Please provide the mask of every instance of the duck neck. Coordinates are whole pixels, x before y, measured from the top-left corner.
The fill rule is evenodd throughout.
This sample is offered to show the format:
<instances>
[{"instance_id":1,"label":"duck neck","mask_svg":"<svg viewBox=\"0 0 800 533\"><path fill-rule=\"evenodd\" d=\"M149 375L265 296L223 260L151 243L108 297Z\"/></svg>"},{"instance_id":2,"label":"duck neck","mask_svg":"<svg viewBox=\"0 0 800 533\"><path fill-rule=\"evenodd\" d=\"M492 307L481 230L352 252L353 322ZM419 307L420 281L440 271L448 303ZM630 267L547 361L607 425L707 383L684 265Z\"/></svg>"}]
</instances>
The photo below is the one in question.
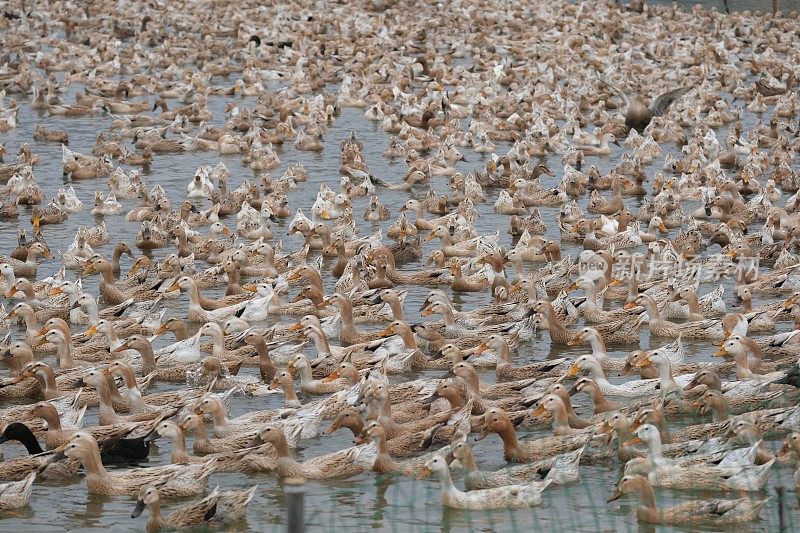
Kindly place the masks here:
<instances>
[{"instance_id":1,"label":"duck neck","mask_svg":"<svg viewBox=\"0 0 800 533\"><path fill-rule=\"evenodd\" d=\"M307 384L313 382L313 377L311 369L308 364L300 364L302 365L296 366L298 373L300 377L301 384Z\"/></svg>"},{"instance_id":2,"label":"duck neck","mask_svg":"<svg viewBox=\"0 0 800 533\"><path fill-rule=\"evenodd\" d=\"M518 442L515 431L509 421L509 426L497 432L503 442L505 460L517 461L519 452L518 447Z\"/></svg>"},{"instance_id":3,"label":"duck neck","mask_svg":"<svg viewBox=\"0 0 800 533\"><path fill-rule=\"evenodd\" d=\"M102 379L96 388L99 399L99 415L102 420L101 424L105 425L113 423L113 421L117 419L117 416L112 404L112 399L111 390L107 380L106 379Z\"/></svg>"},{"instance_id":4,"label":"duck neck","mask_svg":"<svg viewBox=\"0 0 800 533\"><path fill-rule=\"evenodd\" d=\"M686 295L685 300L688 303L690 314L697 316L702 317L702 311L700 307L698 299L696 294L692 293Z\"/></svg>"},{"instance_id":5,"label":"duck neck","mask_svg":"<svg viewBox=\"0 0 800 533\"><path fill-rule=\"evenodd\" d=\"M51 368L43 368L42 371L37 371L34 375L38 380L40 385L44 390L42 391L45 399L50 399L59 395L57 384L55 379L55 375Z\"/></svg>"},{"instance_id":6,"label":"duck neck","mask_svg":"<svg viewBox=\"0 0 800 533\"><path fill-rule=\"evenodd\" d=\"M81 457L80 461L84 468L87 478L94 477L108 477L109 475L108 471L104 468L99 454L96 450L92 450L89 455L85 457Z\"/></svg>"},{"instance_id":7,"label":"duck neck","mask_svg":"<svg viewBox=\"0 0 800 533\"><path fill-rule=\"evenodd\" d=\"M186 450L185 441L185 437L182 431L177 431L171 438L172 451L171 452L171 462L174 464L186 464L190 462L190 457Z\"/></svg>"},{"instance_id":8,"label":"duck neck","mask_svg":"<svg viewBox=\"0 0 800 533\"><path fill-rule=\"evenodd\" d=\"M318 356L323 357L327 356L331 354L331 350L326 336L323 331L318 331L315 335L311 336L315 346Z\"/></svg>"},{"instance_id":9,"label":"duck neck","mask_svg":"<svg viewBox=\"0 0 800 533\"><path fill-rule=\"evenodd\" d=\"M141 372L143 376L149 374L157 369L153 350L150 342L146 342L137 348L142 358L142 365Z\"/></svg>"},{"instance_id":10,"label":"duck neck","mask_svg":"<svg viewBox=\"0 0 800 533\"><path fill-rule=\"evenodd\" d=\"M656 304L654 301L648 298L642 300L641 304L645 309L648 314L651 321L656 321L661 320L660 313Z\"/></svg>"},{"instance_id":11,"label":"duck neck","mask_svg":"<svg viewBox=\"0 0 800 533\"><path fill-rule=\"evenodd\" d=\"M223 430L228 427L229 422L224 410L220 408L221 409L213 409L210 414L214 425L215 432L219 430Z\"/></svg>"},{"instance_id":12,"label":"duck neck","mask_svg":"<svg viewBox=\"0 0 800 533\"><path fill-rule=\"evenodd\" d=\"M724 399L719 402L714 402L711 407L712 409L712 420L715 422L720 422L725 421L729 418L728 412L727 403Z\"/></svg>"},{"instance_id":13,"label":"duck neck","mask_svg":"<svg viewBox=\"0 0 800 533\"><path fill-rule=\"evenodd\" d=\"M418 349L418 347L413 333L410 328L400 328L399 335L402 339L407 350L414 350Z\"/></svg>"},{"instance_id":14,"label":"duck neck","mask_svg":"<svg viewBox=\"0 0 800 533\"><path fill-rule=\"evenodd\" d=\"M657 511L654 494L652 487L649 483L640 483L640 490L636 493L638 494L642 505L648 513L652 513L659 519L655 523L660 523L662 518Z\"/></svg>"},{"instance_id":15,"label":"duck neck","mask_svg":"<svg viewBox=\"0 0 800 533\"><path fill-rule=\"evenodd\" d=\"M285 403L290 403L299 404L299 400L295 390L293 381L290 378L281 383L284 393L285 399ZM301 375L301 383L302 381L302 373Z\"/></svg>"},{"instance_id":16,"label":"duck neck","mask_svg":"<svg viewBox=\"0 0 800 533\"><path fill-rule=\"evenodd\" d=\"M605 344L602 338L597 334L591 334L588 338L590 345L592 349L592 354L596 359L601 360L608 357Z\"/></svg>"},{"instance_id":17,"label":"duck neck","mask_svg":"<svg viewBox=\"0 0 800 533\"><path fill-rule=\"evenodd\" d=\"M65 338L64 342L57 343L57 357L60 368L65 369L74 368L74 362L72 358L70 340Z\"/></svg>"},{"instance_id":18,"label":"duck neck","mask_svg":"<svg viewBox=\"0 0 800 533\"><path fill-rule=\"evenodd\" d=\"M289 451L289 447L283 434L280 434L278 438L272 443L275 449L278 458L290 459ZM278 431L282 431L279 428Z\"/></svg>"},{"instance_id":19,"label":"duck neck","mask_svg":"<svg viewBox=\"0 0 800 533\"><path fill-rule=\"evenodd\" d=\"M57 411L55 409L51 410L48 408L40 416L47 424L48 431L61 431L62 427L60 422L60 418Z\"/></svg>"},{"instance_id":20,"label":"duck neck","mask_svg":"<svg viewBox=\"0 0 800 533\"><path fill-rule=\"evenodd\" d=\"M613 407L612 405L606 398L598 386L592 386L585 389L593 403L594 411L595 414L602 412L612 411Z\"/></svg>"},{"instance_id":21,"label":"duck neck","mask_svg":"<svg viewBox=\"0 0 800 533\"><path fill-rule=\"evenodd\" d=\"M399 299L395 298L389 298L386 302L389 306L393 316L393 319L396 320L405 321L404 312L403 307ZM384 268L384 274L385 272L385 266Z\"/></svg>"}]
</instances>

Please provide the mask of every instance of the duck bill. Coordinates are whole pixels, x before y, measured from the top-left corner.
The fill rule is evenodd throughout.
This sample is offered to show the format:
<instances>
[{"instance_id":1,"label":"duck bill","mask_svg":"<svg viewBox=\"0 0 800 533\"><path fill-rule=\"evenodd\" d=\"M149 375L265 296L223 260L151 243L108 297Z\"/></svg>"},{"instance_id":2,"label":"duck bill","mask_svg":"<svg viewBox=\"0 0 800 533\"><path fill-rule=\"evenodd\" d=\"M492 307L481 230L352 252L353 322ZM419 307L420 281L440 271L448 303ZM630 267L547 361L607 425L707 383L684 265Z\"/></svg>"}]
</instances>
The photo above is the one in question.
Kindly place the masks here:
<instances>
[{"instance_id":1,"label":"duck bill","mask_svg":"<svg viewBox=\"0 0 800 533\"><path fill-rule=\"evenodd\" d=\"M615 278L609 283L609 287L615 287L621 285L622 285L623 282L619 279Z\"/></svg>"},{"instance_id":2,"label":"duck bill","mask_svg":"<svg viewBox=\"0 0 800 533\"><path fill-rule=\"evenodd\" d=\"M243 285L242 288L247 291L255 293L256 291L257 293L257 286L253 284L245 284L247 285Z\"/></svg>"},{"instance_id":3,"label":"duck bill","mask_svg":"<svg viewBox=\"0 0 800 533\"><path fill-rule=\"evenodd\" d=\"M544 406L540 404L532 413L532 416L535 417L541 416L545 414L546 410Z\"/></svg>"},{"instance_id":4,"label":"duck bill","mask_svg":"<svg viewBox=\"0 0 800 533\"><path fill-rule=\"evenodd\" d=\"M517 292L521 290L521 287L519 283L514 283L511 287L509 291L509 294L512 294Z\"/></svg>"},{"instance_id":5,"label":"duck bill","mask_svg":"<svg viewBox=\"0 0 800 533\"><path fill-rule=\"evenodd\" d=\"M394 332L392 327L388 327L378 333L378 336L382 338L387 337L393 336Z\"/></svg>"},{"instance_id":6,"label":"duck bill","mask_svg":"<svg viewBox=\"0 0 800 533\"><path fill-rule=\"evenodd\" d=\"M487 350L489 348L488 347L485 343L481 343L478 347L475 348L474 353L475 355L480 354Z\"/></svg>"},{"instance_id":7,"label":"duck bill","mask_svg":"<svg viewBox=\"0 0 800 533\"><path fill-rule=\"evenodd\" d=\"M165 292L172 292L179 291L180 289L180 287L178 283L174 283L169 287L167 288Z\"/></svg>"},{"instance_id":8,"label":"duck bill","mask_svg":"<svg viewBox=\"0 0 800 533\"><path fill-rule=\"evenodd\" d=\"M487 428L483 428L480 433L475 439L476 441L480 441L484 439L488 436L490 432Z\"/></svg>"},{"instance_id":9,"label":"duck bill","mask_svg":"<svg viewBox=\"0 0 800 533\"><path fill-rule=\"evenodd\" d=\"M303 329L303 325L299 322L297 322L288 327L288 331L291 332L298 332L302 330Z\"/></svg>"},{"instance_id":10,"label":"duck bill","mask_svg":"<svg viewBox=\"0 0 800 533\"><path fill-rule=\"evenodd\" d=\"M118 353L126 350L129 349L129 345L127 341L112 351L114 353Z\"/></svg>"},{"instance_id":11,"label":"duck bill","mask_svg":"<svg viewBox=\"0 0 800 533\"><path fill-rule=\"evenodd\" d=\"M431 308L427 308L421 312L421 316L426 317L427 317L433 314L433 310Z\"/></svg>"},{"instance_id":12,"label":"duck bill","mask_svg":"<svg viewBox=\"0 0 800 533\"><path fill-rule=\"evenodd\" d=\"M435 233L432 232L426 237L426 241L431 241L435 239L436 237Z\"/></svg>"},{"instance_id":13,"label":"duck bill","mask_svg":"<svg viewBox=\"0 0 800 533\"><path fill-rule=\"evenodd\" d=\"M11 298L15 293L16 295L17 289L14 287L10 287L4 294L5 298Z\"/></svg>"},{"instance_id":14,"label":"duck bill","mask_svg":"<svg viewBox=\"0 0 800 533\"><path fill-rule=\"evenodd\" d=\"M48 342L46 338L37 334L37 337L35 341L34 341L30 344L31 348L35 348L40 347L47 343Z\"/></svg>"},{"instance_id":15,"label":"duck bill","mask_svg":"<svg viewBox=\"0 0 800 533\"><path fill-rule=\"evenodd\" d=\"M664 233L668 233L668 230L664 223L662 223L658 225L658 229L662 232Z\"/></svg>"},{"instance_id":16,"label":"duck bill","mask_svg":"<svg viewBox=\"0 0 800 533\"><path fill-rule=\"evenodd\" d=\"M783 303L783 309L787 309L791 307L796 303L797 297L793 296L789 298Z\"/></svg>"},{"instance_id":17,"label":"duck bill","mask_svg":"<svg viewBox=\"0 0 800 533\"><path fill-rule=\"evenodd\" d=\"M64 293L60 287L55 287L48 291L48 295L51 296L56 296Z\"/></svg>"},{"instance_id":18,"label":"duck bill","mask_svg":"<svg viewBox=\"0 0 800 533\"><path fill-rule=\"evenodd\" d=\"M335 370L328 375L328 376L323 379L323 382L331 382L339 378L340 376L339 372Z\"/></svg>"},{"instance_id":19,"label":"duck bill","mask_svg":"<svg viewBox=\"0 0 800 533\"><path fill-rule=\"evenodd\" d=\"M573 283L565 290L568 292L570 292L578 289L578 287L577 283Z\"/></svg>"},{"instance_id":20,"label":"duck bill","mask_svg":"<svg viewBox=\"0 0 800 533\"><path fill-rule=\"evenodd\" d=\"M9 320L17 316L17 314L16 310L13 310L9 312L5 317L6 320Z\"/></svg>"},{"instance_id":21,"label":"duck bill","mask_svg":"<svg viewBox=\"0 0 800 533\"><path fill-rule=\"evenodd\" d=\"M567 378L575 377L580 371L580 367L578 365L574 364L569 368L569 369L566 375Z\"/></svg>"},{"instance_id":22,"label":"duck bill","mask_svg":"<svg viewBox=\"0 0 800 533\"><path fill-rule=\"evenodd\" d=\"M576 385L574 385L569 389L568 394L571 397L581 392L581 389Z\"/></svg>"},{"instance_id":23,"label":"duck bill","mask_svg":"<svg viewBox=\"0 0 800 533\"><path fill-rule=\"evenodd\" d=\"M622 497L624 493L621 491L617 489L607 501L607 503L613 502L613 501L617 500Z\"/></svg>"},{"instance_id":24,"label":"duck bill","mask_svg":"<svg viewBox=\"0 0 800 533\"><path fill-rule=\"evenodd\" d=\"M291 272L287 278L287 281L291 282L299 280L301 277L299 273L297 272Z\"/></svg>"},{"instance_id":25,"label":"duck bill","mask_svg":"<svg viewBox=\"0 0 800 533\"><path fill-rule=\"evenodd\" d=\"M97 271L96 270L92 264L86 266L83 270L83 275L89 275L93 274Z\"/></svg>"},{"instance_id":26,"label":"duck bill","mask_svg":"<svg viewBox=\"0 0 800 533\"><path fill-rule=\"evenodd\" d=\"M165 324L161 324L154 332L154 336L159 336L167 332L167 328Z\"/></svg>"},{"instance_id":27,"label":"duck bill","mask_svg":"<svg viewBox=\"0 0 800 533\"><path fill-rule=\"evenodd\" d=\"M648 366L652 363L649 357L645 357L635 363L636 368L643 368Z\"/></svg>"},{"instance_id":28,"label":"duck bill","mask_svg":"<svg viewBox=\"0 0 800 533\"><path fill-rule=\"evenodd\" d=\"M430 476L431 472L431 470L426 466L421 469L420 474L419 473L420 478L426 478Z\"/></svg>"},{"instance_id":29,"label":"duck bill","mask_svg":"<svg viewBox=\"0 0 800 533\"><path fill-rule=\"evenodd\" d=\"M142 500L137 500L135 507L131 514L131 518L138 518L143 512L145 508L145 502Z\"/></svg>"},{"instance_id":30,"label":"duck bill","mask_svg":"<svg viewBox=\"0 0 800 533\"><path fill-rule=\"evenodd\" d=\"M367 441L366 435L361 434L354 438L354 444L357 445L365 444Z\"/></svg>"},{"instance_id":31,"label":"duck bill","mask_svg":"<svg viewBox=\"0 0 800 533\"><path fill-rule=\"evenodd\" d=\"M93 325L84 332L85 337L86 336L91 336L98 332L97 331L96 326Z\"/></svg>"},{"instance_id":32,"label":"duck bill","mask_svg":"<svg viewBox=\"0 0 800 533\"><path fill-rule=\"evenodd\" d=\"M714 356L720 357L724 357L729 354L728 353L724 346L721 346L718 350L713 353Z\"/></svg>"},{"instance_id":33,"label":"duck bill","mask_svg":"<svg viewBox=\"0 0 800 533\"><path fill-rule=\"evenodd\" d=\"M631 446L640 443L641 441L640 437L637 436L628 440L623 443L623 446Z\"/></svg>"},{"instance_id":34,"label":"duck bill","mask_svg":"<svg viewBox=\"0 0 800 533\"><path fill-rule=\"evenodd\" d=\"M637 305L638 304L634 301L626 304L625 303L624 309L629 310L634 309Z\"/></svg>"},{"instance_id":35,"label":"duck bill","mask_svg":"<svg viewBox=\"0 0 800 533\"><path fill-rule=\"evenodd\" d=\"M583 335L579 333L569 341L568 341L567 345L569 346L573 346L580 345L583 341Z\"/></svg>"}]
</instances>

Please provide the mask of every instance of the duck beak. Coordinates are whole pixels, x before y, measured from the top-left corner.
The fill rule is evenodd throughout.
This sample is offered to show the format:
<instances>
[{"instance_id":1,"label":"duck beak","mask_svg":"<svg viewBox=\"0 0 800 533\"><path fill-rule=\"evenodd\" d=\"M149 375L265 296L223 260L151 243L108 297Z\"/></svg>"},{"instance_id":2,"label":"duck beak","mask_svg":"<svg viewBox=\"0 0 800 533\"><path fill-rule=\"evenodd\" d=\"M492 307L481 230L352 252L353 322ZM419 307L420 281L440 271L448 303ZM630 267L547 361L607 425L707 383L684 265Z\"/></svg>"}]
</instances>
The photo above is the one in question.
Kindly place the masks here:
<instances>
[{"instance_id":1,"label":"duck beak","mask_svg":"<svg viewBox=\"0 0 800 533\"><path fill-rule=\"evenodd\" d=\"M48 342L46 338L43 336L38 336L35 341L34 340L31 344L31 348L36 348L42 346Z\"/></svg>"},{"instance_id":2,"label":"duck beak","mask_svg":"<svg viewBox=\"0 0 800 533\"><path fill-rule=\"evenodd\" d=\"M85 337L86 336L90 336L93 335L98 332L97 331L96 326L93 325L84 332Z\"/></svg>"},{"instance_id":3,"label":"duck beak","mask_svg":"<svg viewBox=\"0 0 800 533\"><path fill-rule=\"evenodd\" d=\"M395 334L392 327L390 326L381 331L378 335L380 337L389 337Z\"/></svg>"},{"instance_id":4,"label":"duck beak","mask_svg":"<svg viewBox=\"0 0 800 533\"><path fill-rule=\"evenodd\" d=\"M582 390L578 388L577 385L574 385L569 389L568 394L571 397L580 392Z\"/></svg>"},{"instance_id":5,"label":"duck beak","mask_svg":"<svg viewBox=\"0 0 800 533\"><path fill-rule=\"evenodd\" d=\"M623 282L619 279L615 278L609 283L609 287L613 287L621 285Z\"/></svg>"},{"instance_id":6,"label":"duck beak","mask_svg":"<svg viewBox=\"0 0 800 533\"><path fill-rule=\"evenodd\" d=\"M117 348L113 350L113 353L118 353L126 350L130 348L129 347L128 341L125 341L124 343Z\"/></svg>"},{"instance_id":7,"label":"duck beak","mask_svg":"<svg viewBox=\"0 0 800 533\"><path fill-rule=\"evenodd\" d=\"M8 320L13 318L17 316L17 314L16 310L11 310L5 317L5 319Z\"/></svg>"},{"instance_id":8,"label":"duck beak","mask_svg":"<svg viewBox=\"0 0 800 533\"><path fill-rule=\"evenodd\" d=\"M737 254L737 252L734 248L727 253L728 257L735 258Z\"/></svg>"},{"instance_id":9,"label":"duck beak","mask_svg":"<svg viewBox=\"0 0 800 533\"><path fill-rule=\"evenodd\" d=\"M646 356L640 360L636 362L635 366L638 368L643 368L650 365L652 363L649 356Z\"/></svg>"},{"instance_id":10,"label":"duck beak","mask_svg":"<svg viewBox=\"0 0 800 533\"><path fill-rule=\"evenodd\" d=\"M624 493L618 489L617 489L607 501L607 503L609 503L618 499L622 497Z\"/></svg>"},{"instance_id":11,"label":"duck beak","mask_svg":"<svg viewBox=\"0 0 800 533\"><path fill-rule=\"evenodd\" d=\"M46 258L50 259L54 259L54 255L48 250L45 249L42 253L42 255Z\"/></svg>"},{"instance_id":12,"label":"duck beak","mask_svg":"<svg viewBox=\"0 0 800 533\"><path fill-rule=\"evenodd\" d=\"M786 300L783 304L783 309L787 309L794 305L797 299L797 296L792 296Z\"/></svg>"},{"instance_id":13,"label":"duck beak","mask_svg":"<svg viewBox=\"0 0 800 533\"><path fill-rule=\"evenodd\" d=\"M226 227L223 227L222 231L223 235L227 237L231 237L233 235L230 229Z\"/></svg>"},{"instance_id":14,"label":"duck beak","mask_svg":"<svg viewBox=\"0 0 800 533\"><path fill-rule=\"evenodd\" d=\"M421 469L420 474L419 473L420 478L426 478L430 476L431 472L431 470L426 466L425 466Z\"/></svg>"},{"instance_id":15,"label":"duck beak","mask_svg":"<svg viewBox=\"0 0 800 533\"><path fill-rule=\"evenodd\" d=\"M95 267L91 264L90 264L85 267L83 271L83 275L87 275L94 274L96 271Z\"/></svg>"},{"instance_id":16,"label":"duck beak","mask_svg":"<svg viewBox=\"0 0 800 533\"><path fill-rule=\"evenodd\" d=\"M624 307L624 309L628 310L633 309L638 305L635 300L630 302L628 302Z\"/></svg>"},{"instance_id":17,"label":"duck beak","mask_svg":"<svg viewBox=\"0 0 800 533\"><path fill-rule=\"evenodd\" d=\"M59 295L63 293L62 289L59 287L53 287L48 293L49 296L55 296Z\"/></svg>"},{"instance_id":18,"label":"duck beak","mask_svg":"<svg viewBox=\"0 0 800 533\"><path fill-rule=\"evenodd\" d=\"M328 376L323 379L323 382L331 382L339 378L340 376L339 371L335 370L328 375Z\"/></svg>"},{"instance_id":19,"label":"duck beak","mask_svg":"<svg viewBox=\"0 0 800 533\"><path fill-rule=\"evenodd\" d=\"M131 518L138 518L143 512L145 508L145 502L142 500L137 500L135 507L131 514Z\"/></svg>"},{"instance_id":20,"label":"duck beak","mask_svg":"<svg viewBox=\"0 0 800 533\"><path fill-rule=\"evenodd\" d=\"M257 292L257 286L253 284L247 284L242 286L243 289L250 292Z\"/></svg>"},{"instance_id":21,"label":"duck beak","mask_svg":"<svg viewBox=\"0 0 800 533\"><path fill-rule=\"evenodd\" d=\"M476 349L475 347L474 354L476 355L482 353L486 350L488 349L488 347L485 343L481 343Z\"/></svg>"},{"instance_id":22,"label":"duck beak","mask_svg":"<svg viewBox=\"0 0 800 533\"><path fill-rule=\"evenodd\" d=\"M573 363L569 369L566 375L566 377L570 378L575 376L580 372L580 368L577 364Z\"/></svg>"},{"instance_id":23,"label":"duck beak","mask_svg":"<svg viewBox=\"0 0 800 533\"><path fill-rule=\"evenodd\" d=\"M520 290L522 288L521 287L519 283L514 283L511 287L509 291L509 294L512 294Z\"/></svg>"},{"instance_id":24,"label":"duck beak","mask_svg":"<svg viewBox=\"0 0 800 533\"><path fill-rule=\"evenodd\" d=\"M533 411L531 415L534 417L543 416L546 412L546 411L545 407L541 404L539 404L537 408Z\"/></svg>"},{"instance_id":25,"label":"duck beak","mask_svg":"<svg viewBox=\"0 0 800 533\"><path fill-rule=\"evenodd\" d=\"M287 281L291 281L290 282L299 280L300 278L300 274L297 272L291 272L287 278Z\"/></svg>"},{"instance_id":26,"label":"duck beak","mask_svg":"<svg viewBox=\"0 0 800 533\"><path fill-rule=\"evenodd\" d=\"M572 291L577 290L578 286L577 283L572 283L566 290L567 292L571 292Z\"/></svg>"},{"instance_id":27,"label":"duck beak","mask_svg":"<svg viewBox=\"0 0 800 533\"><path fill-rule=\"evenodd\" d=\"M299 322L297 322L288 327L288 331L291 332L295 332L299 331L303 329L303 325Z\"/></svg>"},{"instance_id":28,"label":"duck beak","mask_svg":"<svg viewBox=\"0 0 800 533\"><path fill-rule=\"evenodd\" d=\"M16 287L11 286L4 294L5 298L11 298L17 291Z\"/></svg>"},{"instance_id":29,"label":"duck beak","mask_svg":"<svg viewBox=\"0 0 800 533\"><path fill-rule=\"evenodd\" d=\"M165 292L170 292L179 291L180 289L179 283L175 282L168 288L167 288Z\"/></svg>"},{"instance_id":30,"label":"duck beak","mask_svg":"<svg viewBox=\"0 0 800 533\"><path fill-rule=\"evenodd\" d=\"M662 232L664 233L668 233L668 230L664 223L663 222L658 225L658 229Z\"/></svg>"},{"instance_id":31,"label":"duck beak","mask_svg":"<svg viewBox=\"0 0 800 533\"><path fill-rule=\"evenodd\" d=\"M430 308L426 308L428 309L423 310L421 314L421 316L426 317L431 316L429 315L433 314L433 310Z\"/></svg>"},{"instance_id":32,"label":"duck beak","mask_svg":"<svg viewBox=\"0 0 800 533\"><path fill-rule=\"evenodd\" d=\"M568 341L567 345L570 346L574 346L579 345L582 343L583 339L583 334L579 333L569 341Z\"/></svg>"},{"instance_id":33,"label":"duck beak","mask_svg":"<svg viewBox=\"0 0 800 533\"><path fill-rule=\"evenodd\" d=\"M641 439L637 436L628 440L623 443L623 446L631 446L638 443L641 443Z\"/></svg>"},{"instance_id":34,"label":"duck beak","mask_svg":"<svg viewBox=\"0 0 800 533\"><path fill-rule=\"evenodd\" d=\"M435 239L436 237L435 233L433 232L432 232L427 236L426 241L431 241Z\"/></svg>"},{"instance_id":35,"label":"duck beak","mask_svg":"<svg viewBox=\"0 0 800 533\"><path fill-rule=\"evenodd\" d=\"M721 346L718 350L714 352L713 356L723 357L727 355L728 355L728 353L724 346Z\"/></svg>"},{"instance_id":36,"label":"duck beak","mask_svg":"<svg viewBox=\"0 0 800 533\"><path fill-rule=\"evenodd\" d=\"M277 378L275 379L273 379L273 380L268 387L269 390L277 390L281 388L281 385Z\"/></svg>"},{"instance_id":37,"label":"duck beak","mask_svg":"<svg viewBox=\"0 0 800 533\"><path fill-rule=\"evenodd\" d=\"M167 332L167 329L165 324L161 324L154 332L154 336L158 336L163 334Z\"/></svg>"}]
</instances>

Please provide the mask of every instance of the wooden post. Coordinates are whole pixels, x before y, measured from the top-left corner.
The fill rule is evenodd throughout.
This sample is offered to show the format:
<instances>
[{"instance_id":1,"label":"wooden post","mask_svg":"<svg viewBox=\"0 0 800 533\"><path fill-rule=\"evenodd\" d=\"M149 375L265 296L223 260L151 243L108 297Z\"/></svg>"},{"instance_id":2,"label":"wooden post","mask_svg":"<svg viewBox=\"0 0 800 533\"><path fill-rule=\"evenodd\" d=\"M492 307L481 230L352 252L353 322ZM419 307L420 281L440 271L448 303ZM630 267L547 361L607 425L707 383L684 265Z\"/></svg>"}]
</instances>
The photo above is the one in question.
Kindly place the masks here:
<instances>
[{"instance_id":1,"label":"wooden post","mask_svg":"<svg viewBox=\"0 0 800 533\"><path fill-rule=\"evenodd\" d=\"M730 9L728 4L728 0L723 0L723 2L726 14L730 14Z\"/></svg>"},{"instance_id":2,"label":"wooden post","mask_svg":"<svg viewBox=\"0 0 800 533\"><path fill-rule=\"evenodd\" d=\"M787 531L786 527L785 504L785 489L782 485L776 488L779 518L779 532L784 533L782 532Z\"/></svg>"},{"instance_id":3,"label":"wooden post","mask_svg":"<svg viewBox=\"0 0 800 533\"><path fill-rule=\"evenodd\" d=\"M772 11L773 15L775 15L778 9L778 0L772 0Z\"/></svg>"},{"instance_id":4,"label":"wooden post","mask_svg":"<svg viewBox=\"0 0 800 533\"><path fill-rule=\"evenodd\" d=\"M295 478L293 477L284 479L284 490L287 512L287 533L304 533L304 504L305 482L304 478Z\"/></svg>"}]
</instances>

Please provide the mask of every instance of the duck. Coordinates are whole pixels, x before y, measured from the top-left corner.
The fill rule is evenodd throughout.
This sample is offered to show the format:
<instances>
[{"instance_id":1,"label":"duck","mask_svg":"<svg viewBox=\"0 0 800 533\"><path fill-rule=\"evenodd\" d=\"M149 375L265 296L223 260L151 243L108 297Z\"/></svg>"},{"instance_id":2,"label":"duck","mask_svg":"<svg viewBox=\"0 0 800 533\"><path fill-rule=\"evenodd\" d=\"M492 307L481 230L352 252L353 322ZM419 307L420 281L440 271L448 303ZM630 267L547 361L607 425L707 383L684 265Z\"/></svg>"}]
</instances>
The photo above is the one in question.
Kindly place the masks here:
<instances>
[{"instance_id":1,"label":"duck","mask_svg":"<svg viewBox=\"0 0 800 533\"><path fill-rule=\"evenodd\" d=\"M422 476L427 477L432 471L440 478L442 506L447 507L461 509L479 510L509 508L526 508L541 504L542 498L542 492L551 484L549 480L538 482L529 482L523 485L510 485L493 488L472 490L468 492L460 491L454 486L446 460L441 456L435 456L428 460L422 470Z\"/></svg>"},{"instance_id":2,"label":"duck","mask_svg":"<svg viewBox=\"0 0 800 533\"><path fill-rule=\"evenodd\" d=\"M505 461L522 463L538 460L545 457L573 451L586 445L590 439L590 434L563 436L547 437L529 441L519 441L510 418L502 408L490 408L484 415L484 427L477 439L482 440L490 433L497 433L503 442Z\"/></svg>"},{"instance_id":3,"label":"duck","mask_svg":"<svg viewBox=\"0 0 800 533\"><path fill-rule=\"evenodd\" d=\"M375 445L361 445L324 455L311 458L299 463L290 456L289 449L284 432L279 428L272 426L266 426L258 432L253 441L258 444L269 443L273 445L278 456L278 461L276 471L281 478L292 477L297 477L309 480L319 480L335 478L344 478L359 474L370 468L376 457Z\"/></svg>"},{"instance_id":4,"label":"duck","mask_svg":"<svg viewBox=\"0 0 800 533\"><path fill-rule=\"evenodd\" d=\"M639 475L627 476L622 477L613 495L609 498L609 502L617 500L626 494L638 494L641 503L636 510L637 519L642 522L647 523L666 525L689 525L706 524L716 526L750 522L756 519L761 509L768 500L753 500L746 498L735 500L700 500L696 499L666 508L657 508L654 493L652 486L644 476Z\"/></svg>"},{"instance_id":5,"label":"duck","mask_svg":"<svg viewBox=\"0 0 800 533\"><path fill-rule=\"evenodd\" d=\"M63 457L78 460L86 472L85 480L88 492L92 494L109 495L137 495L142 486L153 483L159 483L161 494L172 498L189 496L204 492L206 488L208 478L214 471L216 460L212 459L205 463L194 465L167 465L167 466L108 471L101 462L99 447L96 440L89 433L77 432L71 438L69 442L57 450L56 459Z\"/></svg>"}]
</instances>

